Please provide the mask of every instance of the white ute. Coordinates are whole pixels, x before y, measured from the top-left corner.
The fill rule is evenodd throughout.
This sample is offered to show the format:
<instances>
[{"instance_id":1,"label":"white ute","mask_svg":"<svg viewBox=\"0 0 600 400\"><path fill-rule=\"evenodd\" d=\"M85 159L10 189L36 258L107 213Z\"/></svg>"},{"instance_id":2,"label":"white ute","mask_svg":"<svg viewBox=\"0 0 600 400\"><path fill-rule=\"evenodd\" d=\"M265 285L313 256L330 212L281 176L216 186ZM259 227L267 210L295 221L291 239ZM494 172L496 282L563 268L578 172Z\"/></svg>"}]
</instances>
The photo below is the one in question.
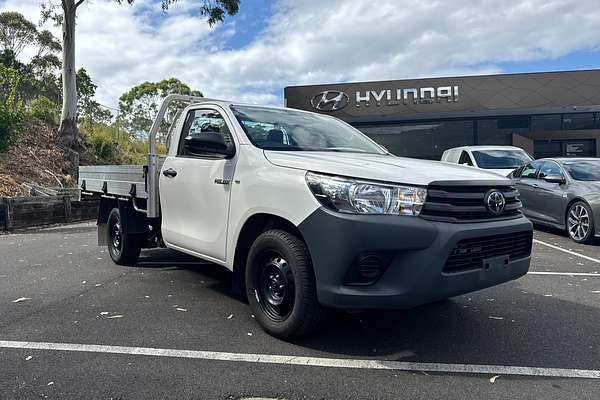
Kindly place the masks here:
<instances>
[{"instance_id":1,"label":"white ute","mask_svg":"<svg viewBox=\"0 0 600 400\"><path fill-rule=\"evenodd\" d=\"M512 172L516 169L525 165L533 160L531 156L521 148L512 146L464 146L446 150L442 155L441 161L479 168L507 177Z\"/></svg>"},{"instance_id":2,"label":"white ute","mask_svg":"<svg viewBox=\"0 0 600 400\"><path fill-rule=\"evenodd\" d=\"M172 94L165 99L149 134L148 166L92 166L80 168L79 181L83 194L101 197L98 219L99 244L107 245L112 259L118 264L135 264L142 248L165 246L219 264L233 271L234 290L246 298L259 324L270 334L280 337L301 336L317 329L323 323L326 308L359 309L412 307L492 286L523 276L529 269L533 225L520 213L521 204L510 180L484 171L437 162L396 157L348 124L329 116L283 108L261 107ZM168 155L156 155L155 137L168 105L174 101L190 102L172 128Z\"/></svg>"}]
</instances>

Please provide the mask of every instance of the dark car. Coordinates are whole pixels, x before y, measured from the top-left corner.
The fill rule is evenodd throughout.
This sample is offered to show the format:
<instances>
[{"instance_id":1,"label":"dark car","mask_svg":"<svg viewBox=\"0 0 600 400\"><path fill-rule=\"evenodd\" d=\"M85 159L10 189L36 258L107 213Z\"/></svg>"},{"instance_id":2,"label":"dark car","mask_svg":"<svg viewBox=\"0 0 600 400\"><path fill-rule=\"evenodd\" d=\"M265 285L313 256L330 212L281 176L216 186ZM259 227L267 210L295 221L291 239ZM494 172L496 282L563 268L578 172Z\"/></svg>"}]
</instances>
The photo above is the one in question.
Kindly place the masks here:
<instances>
[{"instance_id":1,"label":"dark car","mask_svg":"<svg viewBox=\"0 0 600 400\"><path fill-rule=\"evenodd\" d=\"M534 161L514 171L512 176L519 191L524 213L532 222L550 226L566 230L571 239L579 243L589 243L596 237L600 236L600 158L548 158Z\"/></svg>"}]
</instances>

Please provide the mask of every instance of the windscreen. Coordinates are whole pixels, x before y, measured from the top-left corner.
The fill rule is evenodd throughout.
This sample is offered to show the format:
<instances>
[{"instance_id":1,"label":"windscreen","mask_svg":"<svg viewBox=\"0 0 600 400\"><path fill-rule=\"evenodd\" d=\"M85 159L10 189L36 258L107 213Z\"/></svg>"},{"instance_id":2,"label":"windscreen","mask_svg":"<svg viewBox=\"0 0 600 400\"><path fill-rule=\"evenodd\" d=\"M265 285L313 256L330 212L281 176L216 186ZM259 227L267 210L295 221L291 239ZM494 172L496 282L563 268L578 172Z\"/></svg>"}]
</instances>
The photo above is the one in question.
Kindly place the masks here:
<instances>
[{"instance_id":1,"label":"windscreen","mask_svg":"<svg viewBox=\"0 0 600 400\"><path fill-rule=\"evenodd\" d=\"M269 150L294 151L329 151L386 154L385 151L356 129L341 121L331 117L316 114L284 109L273 109L249 106L231 106L233 112L252 143L259 148Z\"/></svg>"},{"instance_id":2,"label":"windscreen","mask_svg":"<svg viewBox=\"0 0 600 400\"><path fill-rule=\"evenodd\" d=\"M583 160L581 161L571 161L563 163L563 167L569 174L574 180L581 181L600 181L600 160Z\"/></svg>"},{"instance_id":3,"label":"windscreen","mask_svg":"<svg viewBox=\"0 0 600 400\"><path fill-rule=\"evenodd\" d=\"M532 160L530 156L523 150L477 150L472 152L476 162L479 168L488 169L514 169L523 166Z\"/></svg>"}]
</instances>

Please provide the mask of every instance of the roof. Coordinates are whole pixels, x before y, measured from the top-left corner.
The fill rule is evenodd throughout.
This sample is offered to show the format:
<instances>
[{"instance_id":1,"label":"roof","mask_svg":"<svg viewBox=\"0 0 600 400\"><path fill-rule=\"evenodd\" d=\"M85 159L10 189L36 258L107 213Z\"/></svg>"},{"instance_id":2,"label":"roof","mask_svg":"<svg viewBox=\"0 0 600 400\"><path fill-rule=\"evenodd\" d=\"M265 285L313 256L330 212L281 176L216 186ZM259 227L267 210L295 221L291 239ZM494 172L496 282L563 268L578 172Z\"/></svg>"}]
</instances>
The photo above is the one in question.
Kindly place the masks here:
<instances>
[{"instance_id":1,"label":"roof","mask_svg":"<svg viewBox=\"0 0 600 400\"><path fill-rule=\"evenodd\" d=\"M513 146L503 145L495 145L497 146L489 145L474 145L470 146L463 146L452 148L445 151L454 150L478 150L482 151L487 150L522 150L521 148Z\"/></svg>"},{"instance_id":2,"label":"roof","mask_svg":"<svg viewBox=\"0 0 600 400\"><path fill-rule=\"evenodd\" d=\"M547 157L549 158L544 158L539 160L550 160L555 161L561 163L563 163L571 161L600 161L600 158L588 157Z\"/></svg>"}]
</instances>

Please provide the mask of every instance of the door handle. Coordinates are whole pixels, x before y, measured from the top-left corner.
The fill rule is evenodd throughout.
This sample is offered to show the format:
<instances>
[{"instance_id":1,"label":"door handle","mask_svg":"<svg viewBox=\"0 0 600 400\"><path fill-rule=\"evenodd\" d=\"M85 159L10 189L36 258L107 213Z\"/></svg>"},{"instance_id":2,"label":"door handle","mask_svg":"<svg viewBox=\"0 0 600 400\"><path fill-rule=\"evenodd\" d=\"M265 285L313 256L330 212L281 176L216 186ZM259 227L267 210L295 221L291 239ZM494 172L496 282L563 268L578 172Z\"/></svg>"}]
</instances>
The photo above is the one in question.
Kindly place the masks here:
<instances>
[{"instance_id":1,"label":"door handle","mask_svg":"<svg viewBox=\"0 0 600 400\"><path fill-rule=\"evenodd\" d=\"M171 168L168 169L164 171L163 170L163 175L167 177L174 178L177 174L177 172Z\"/></svg>"},{"instance_id":2,"label":"door handle","mask_svg":"<svg viewBox=\"0 0 600 400\"><path fill-rule=\"evenodd\" d=\"M533 186L531 187L538 188L539 188L539 185L536 183L535 183L531 185Z\"/></svg>"}]
</instances>

